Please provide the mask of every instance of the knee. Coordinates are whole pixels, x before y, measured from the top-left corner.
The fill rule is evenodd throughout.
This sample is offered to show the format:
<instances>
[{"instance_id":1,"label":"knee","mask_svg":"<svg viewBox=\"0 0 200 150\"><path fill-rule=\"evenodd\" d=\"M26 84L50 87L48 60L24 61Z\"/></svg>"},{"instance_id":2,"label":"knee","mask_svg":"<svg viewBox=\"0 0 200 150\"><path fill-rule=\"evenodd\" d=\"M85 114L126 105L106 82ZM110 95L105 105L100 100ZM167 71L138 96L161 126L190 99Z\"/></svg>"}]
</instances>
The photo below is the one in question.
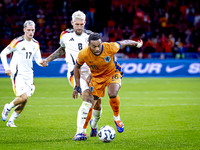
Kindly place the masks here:
<instances>
[{"instance_id":1,"label":"knee","mask_svg":"<svg viewBox=\"0 0 200 150\"><path fill-rule=\"evenodd\" d=\"M109 98L115 98L117 96L118 92L116 91L108 91Z\"/></svg>"},{"instance_id":2,"label":"knee","mask_svg":"<svg viewBox=\"0 0 200 150\"><path fill-rule=\"evenodd\" d=\"M89 91L91 90L85 90L84 92L83 90L82 97L83 101L86 101L90 103L93 103L94 99L94 98L91 92Z\"/></svg>"},{"instance_id":3,"label":"knee","mask_svg":"<svg viewBox=\"0 0 200 150\"><path fill-rule=\"evenodd\" d=\"M25 93L20 96L23 103L27 103L28 99L28 95Z\"/></svg>"}]
</instances>

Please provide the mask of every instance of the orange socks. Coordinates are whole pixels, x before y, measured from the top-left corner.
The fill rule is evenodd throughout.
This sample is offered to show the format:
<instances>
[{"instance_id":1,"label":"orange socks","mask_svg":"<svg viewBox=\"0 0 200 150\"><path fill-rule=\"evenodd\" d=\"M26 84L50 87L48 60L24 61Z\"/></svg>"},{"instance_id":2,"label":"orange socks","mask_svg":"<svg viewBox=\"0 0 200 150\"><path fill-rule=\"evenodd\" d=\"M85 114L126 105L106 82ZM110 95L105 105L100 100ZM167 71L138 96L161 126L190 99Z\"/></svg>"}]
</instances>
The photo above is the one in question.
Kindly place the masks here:
<instances>
[{"instance_id":1,"label":"orange socks","mask_svg":"<svg viewBox=\"0 0 200 150\"><path fill-rule=\"evenodd\" d=\"M113 111L114 115L115 116L117 116L115 117L119 116L120 104L120 99L118 95L114 98L111 98L110 101L110 105Z\"/></svg>"}]
</instances>

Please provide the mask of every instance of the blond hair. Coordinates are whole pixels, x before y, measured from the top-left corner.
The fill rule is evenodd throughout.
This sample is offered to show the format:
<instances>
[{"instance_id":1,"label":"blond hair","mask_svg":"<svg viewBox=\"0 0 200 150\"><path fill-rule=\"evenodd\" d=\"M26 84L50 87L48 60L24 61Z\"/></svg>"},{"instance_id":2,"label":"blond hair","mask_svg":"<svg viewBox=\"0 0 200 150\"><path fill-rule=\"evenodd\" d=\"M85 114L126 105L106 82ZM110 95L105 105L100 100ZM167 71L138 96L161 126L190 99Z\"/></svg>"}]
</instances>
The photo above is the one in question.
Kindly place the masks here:
<instances>
[{"instance_id":1,"label":"blond hair","mask_svg":"<svg viewBox=\"0 0 200 150\"><path fill-rule=\"evenodd\" d=\"M79 10L75 12L72 14L72 20L74 23L75 19L77 19L84 20L85 22L86 16L82 11Z\"/></svg>"},{"instance_id":2,"label":"blond hair","mask_svg":"<svg viewBox=\"0 0 200 150\"><path fill-rule=\"evenodd\" d=\"M24 29L25 28L29 25L30 26L35 26L35 24L32 20L28 20L24 22L26 23L23 24Z\"/></svg>"}]
</instances>

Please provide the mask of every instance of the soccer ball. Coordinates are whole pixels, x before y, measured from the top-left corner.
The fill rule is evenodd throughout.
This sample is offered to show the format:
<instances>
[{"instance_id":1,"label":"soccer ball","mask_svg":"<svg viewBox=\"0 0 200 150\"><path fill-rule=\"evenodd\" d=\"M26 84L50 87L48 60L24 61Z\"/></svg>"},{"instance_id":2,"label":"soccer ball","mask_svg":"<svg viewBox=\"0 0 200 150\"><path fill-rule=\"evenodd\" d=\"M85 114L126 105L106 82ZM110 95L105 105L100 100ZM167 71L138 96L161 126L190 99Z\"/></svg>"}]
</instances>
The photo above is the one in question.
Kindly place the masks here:
<instances>
[{"instance_id":1,"label":"soccer ball","mask_svg":"<svg viewBox=\"0 0 200 150\"><path fill-rule=\"evenodd\" d=\"M102 127L101 127L98 133L98 136L100 140L107 143L108 142L110 142L114 140L115 136L115 131L111 126L107 125L106 125Z\"/></svg>"}]
</instances>

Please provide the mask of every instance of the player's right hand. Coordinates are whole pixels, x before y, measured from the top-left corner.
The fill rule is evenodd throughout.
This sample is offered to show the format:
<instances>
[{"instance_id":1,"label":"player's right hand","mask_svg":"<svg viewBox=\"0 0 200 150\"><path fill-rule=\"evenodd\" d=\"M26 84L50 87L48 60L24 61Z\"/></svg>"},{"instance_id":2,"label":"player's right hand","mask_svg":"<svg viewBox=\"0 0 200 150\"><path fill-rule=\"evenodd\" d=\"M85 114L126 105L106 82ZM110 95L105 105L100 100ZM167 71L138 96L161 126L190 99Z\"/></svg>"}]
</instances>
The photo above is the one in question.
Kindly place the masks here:
<instances>
[{"instance_id":1,"label":"player's right hand","mask_svg":"<svg viewBox=\"0 0 200 150\"><path fill-rule=\"evenodd\" d=\"M11 70L6 70L5 73L7 76L11 77Z\"/></svg>"},{"instance_id":2,"label":"player's right hand","mask_svg":"<svg viewBox=\"0 0 200 150\"><path fill-rule=\"evenodd\" d=\"M74 99L77 99L78 97L78 91L75 89L74 88L73 94L74 95L72 95Z\"/></svg>"},{"instance_id":3,"label":"player's right hand","mask_svg":"<svg viewBox=\"0 0 200 150\"><path fill-rule=\"evenodd\" d=\"M47 67L48 65L48 63L46 59L42 60L40 63L43 67Z\"/></svg>"}]
</instances>

